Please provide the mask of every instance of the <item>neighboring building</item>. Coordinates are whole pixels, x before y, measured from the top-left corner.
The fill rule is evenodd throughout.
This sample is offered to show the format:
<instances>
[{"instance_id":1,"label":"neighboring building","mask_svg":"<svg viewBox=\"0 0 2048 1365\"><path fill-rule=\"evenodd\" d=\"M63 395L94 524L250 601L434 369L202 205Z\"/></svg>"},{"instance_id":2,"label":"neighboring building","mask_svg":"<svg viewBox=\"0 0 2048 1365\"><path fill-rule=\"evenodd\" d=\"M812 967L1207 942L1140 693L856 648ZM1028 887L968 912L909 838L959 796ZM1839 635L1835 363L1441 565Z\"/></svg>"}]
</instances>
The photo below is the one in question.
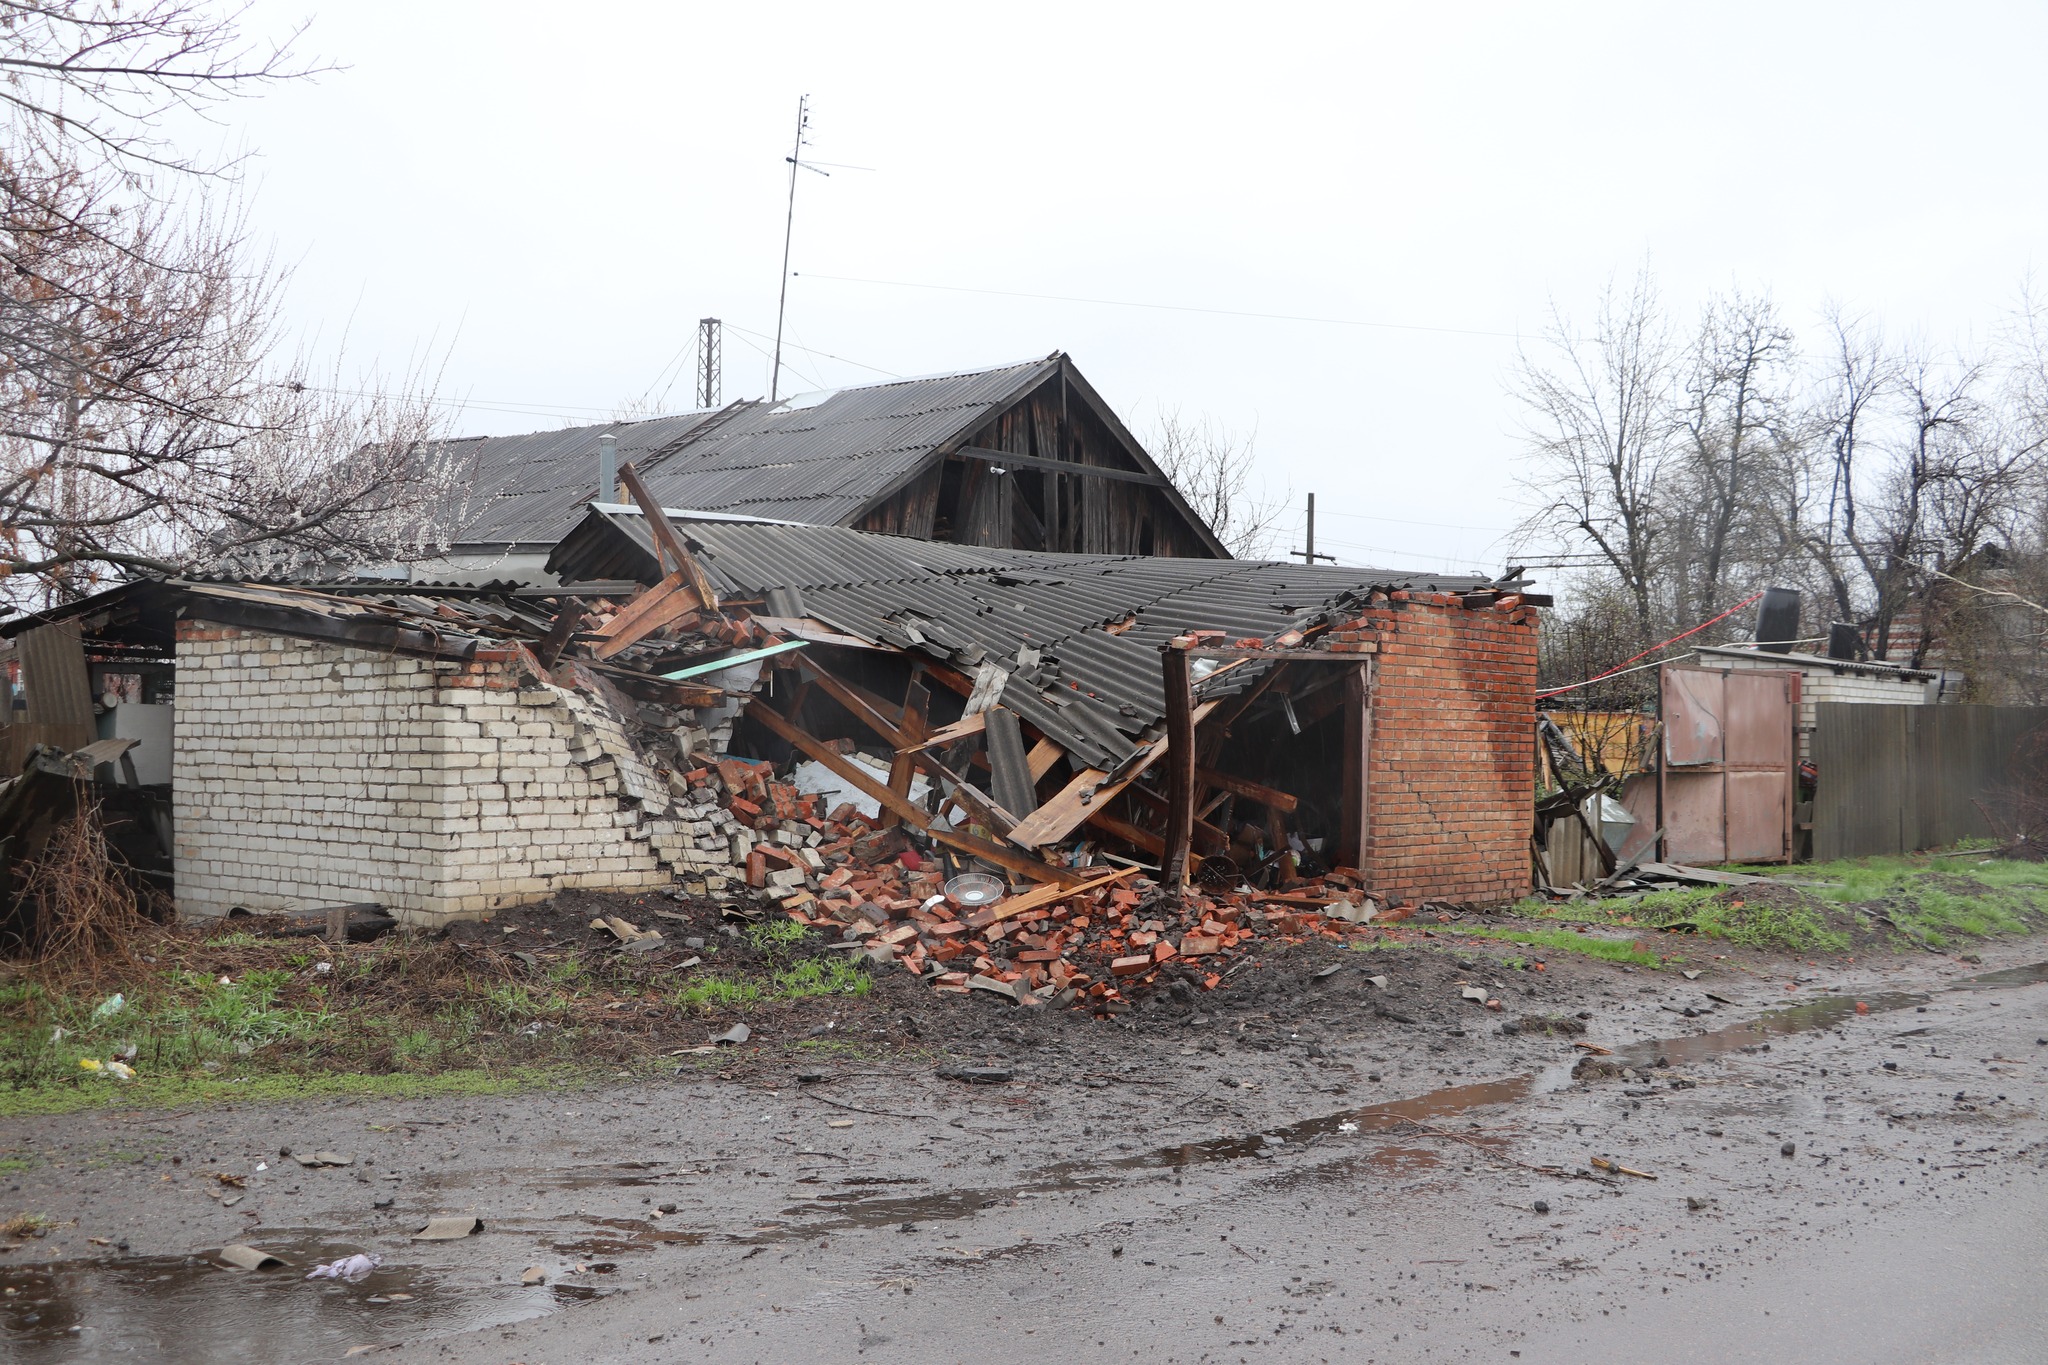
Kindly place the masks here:
<instances>
[{"instance_id":1,"label":"neighboring building","mask_svg":"<svg viewBox=\"0 0 2048 1365\"><path fill-rule=\"evenodd\" d=\"M1797 755L1802 760L1811 758L1818 702L1877 703L1899 705L1931 704L1941 700L1940 674L1931 670L1913 669L1883 662L1844 660L1802 653L1774 653L1753 647L1703 646L1694 652L1693 662L1702 667L1774 671L1797 670L1801 682L1797 732Z\"/></svg>"},{"instance_id":2,"label":"neighboring building","mask_svg":"<svg viewBox=\"0 0 2048 1365\"><path fill-rule=\"evenodd\" d=\"M549 550L574 526L588 505L625 501L615 489L600 489L600 437L615 436L617 463L631 463L663 506L699 512L845 527L957 544L1064 552L1228 559L1228 551L1176 491L1134 436L1063 353L1044 359L977 372L896 381L765 401L741 400L711 411L516 436L474 437L448 443L448 453L474 461L470 502L456 543L447 559L416 568L413 578L535 579Z\"/></svg>"}]
</instances>

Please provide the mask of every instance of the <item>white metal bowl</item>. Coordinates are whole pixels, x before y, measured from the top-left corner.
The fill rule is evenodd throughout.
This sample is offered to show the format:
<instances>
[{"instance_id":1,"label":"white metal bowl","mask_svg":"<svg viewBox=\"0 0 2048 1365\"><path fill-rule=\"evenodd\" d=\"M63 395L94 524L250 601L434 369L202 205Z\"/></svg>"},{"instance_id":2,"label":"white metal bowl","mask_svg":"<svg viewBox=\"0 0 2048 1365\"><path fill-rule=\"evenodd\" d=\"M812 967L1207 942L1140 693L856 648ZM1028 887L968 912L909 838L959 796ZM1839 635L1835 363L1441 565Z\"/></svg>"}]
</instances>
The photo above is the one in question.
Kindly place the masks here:
<instances>
[{"instance_id":1,"label":"white metal bowl","mask_svg":"<svg viewBox=\"0 0 2048 1365\"><path fill-rule=\"evenodd\" d=\"M946 894L956 903L965 907L978 907L987 905L1001 898L1009 889L999 878L983 873L964 873L949 880L945 885Z\"/></svg>"}]
</instances>

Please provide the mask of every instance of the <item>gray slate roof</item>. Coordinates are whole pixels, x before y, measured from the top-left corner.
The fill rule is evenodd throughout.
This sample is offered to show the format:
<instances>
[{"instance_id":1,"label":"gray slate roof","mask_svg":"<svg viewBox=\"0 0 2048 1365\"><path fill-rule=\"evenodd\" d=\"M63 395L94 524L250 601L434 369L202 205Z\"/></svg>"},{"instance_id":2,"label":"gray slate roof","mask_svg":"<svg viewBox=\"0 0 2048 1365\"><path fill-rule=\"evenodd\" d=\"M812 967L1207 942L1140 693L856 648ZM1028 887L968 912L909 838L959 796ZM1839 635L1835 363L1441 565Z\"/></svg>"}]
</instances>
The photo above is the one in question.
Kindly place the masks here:
<instances>
[{"instance_id":1,"label":"gray slate roof","mask_svg":"<svg viewBox=\"0 0 2048 1365\"><path fill-rule=\"evenodd\" d=\"M473 512L459 540L468 545L551 545L569 531L596 495L598 437L615 433L620 464L632 462L663 505L831 525L848 523L913 477L941 445L968 434L1059 370L1056 356L974 373L905 380L785 399L776 404L747 400L713 411L515 436L468 438L447 443L450 454L474 457Z\"/></svg>"},{"instance_id":2,"label":"gray slate roof","mask_svg":"<svg viewBox=\"0 0 2048 1365\"><path fill-rule=\"evenodd\" d=\"M1258 561L1062 554L928 542L834 527L695 520L679 513L676 523L723 594L759 600L771 589L796 589L803 614L872 644L926 653L971 671L985 657L1012 674L1001 701L1084 763L1110 770L1134 754L1138 738L1162 724L1164 703L1159 646L1188 629L1221 629L1230 638L1269 637L1358 603L1374 588L1469 591L1490 585L1483 577ZM570 581L655 577L653 542L639 511L616 506L594 510L557 548L547 567ZM1261 674L1256 664L1220 677L1208 696L1235 691ZM1019 650L1037 648L1039 663L1020 668ZM1101 628L1136 614L1134 624L1116 635Z\"/></svg>"}]
</instances>

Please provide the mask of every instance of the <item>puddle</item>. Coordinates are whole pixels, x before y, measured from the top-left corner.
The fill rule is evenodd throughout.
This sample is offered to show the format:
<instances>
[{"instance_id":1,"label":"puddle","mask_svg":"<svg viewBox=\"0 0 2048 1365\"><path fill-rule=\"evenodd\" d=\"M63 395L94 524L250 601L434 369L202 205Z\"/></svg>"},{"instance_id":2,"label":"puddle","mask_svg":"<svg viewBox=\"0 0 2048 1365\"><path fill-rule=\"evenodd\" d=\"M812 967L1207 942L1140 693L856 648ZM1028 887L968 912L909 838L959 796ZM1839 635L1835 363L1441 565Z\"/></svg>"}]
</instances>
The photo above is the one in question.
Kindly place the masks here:
<instances>
[{"instance_id":1,"label":"puddle","mask_svg":"<svg viewBox=\"0 0 2048 1365\"><path fill-rule=\"evenodd\" d=\"M1957 990L1999 989L2048 982L2048 962L2044 962L1980 974L1952 984L1946 989Z\"/></svg>"},{"instance_id":2,"label":"puddle","mask_svg":"<svg viewBox=\"0 0 2048 1365\"><path fill-rule=\"evenodd\" d=\"M1036 1179L1005 1187L953 1191L904 1197L877 1197L855 1188L784 1209L784 1216L809 1219L799 1226L767 1228L733 1239L744 1242L776 1242L840 1229L884 1227L901 1223L955 1219L1022 1198L1087 1189L1132 1170L1170 1170L1211 1163L1284 1158L1332 1142L1395 1129L1409 1122L1441 1122L1481 1107L1507 1104L1568 1085L1574 1057L1540 1071L1506 1079L1443 1088L1417 1097L1346 1110L1250 1134L1160 1148L1127 1157L1044 1167ZM1615 1049L1611 1059L1623 1065L1647 1065L1660 1056L1676 1062L1696 1061L1749 1047L1768 1037L1831 1028L1850 1020L1927 1004L1931 996L1919 992L1831 995L1772 1010L1750 1021L1703 1033L1636 1043ZM1947 985L1945 991L1996 989L2048 982L2048 962L1977 975ZM1440 1154L1408 1150L1409 1170L1439 1162ZM1389 1158L1388 1170L1400 1169L1401 1158Z\"/></svg>"},{"instance_id":3,"label":"puddle","mask_svg":"<svg viewBox=\"0 0 2048 1365\"><path fill-rule=\"evenodd\" d=\"M588 1218L580 1221L601 1230L570 1240L554 1242L550 1245L555 1252L580 1258L622 1255L653 1250L665 1246L699 1246L709 1239L704 1232L665 1226L652 1220L605 1218Z\"/></svg>"},{"instance_id":4,"label":"puddle","mask_svg":"<svg viewBox=\"0 0 2048 1365\"><path fill-rule=\"evenodd\" d=\"M651 1162L621 1162L595 1166L498 1168L423 1173L407 1178L411 1187L450 1189L489 1185L517 1185L523 1188L635 1188L674 1185L684 1178L669 1164Z\"/></svg>"},{"instance_id":5,"label":"puddle","mask_svg":"<svg viewBox=\"0 0 2048 1365\"><path fill-rule=\"evenodd\" d=\"M29 1364L119 1356L175 1362L332 1360L353 1347L470 1331L545 1315L563 1301L591 1292L574 1287L504 1285L479 1276L395 1263L405 1254L380 1247L388 1264L354 1284L302 1278L310 1266L368 1249L360 1243L262 1238L258 1244L289 1262L288 1268L256 1272L221 1269L208 1257L137 1257L0 1268L0 1357Z\"/></svg>"}]
</instances>

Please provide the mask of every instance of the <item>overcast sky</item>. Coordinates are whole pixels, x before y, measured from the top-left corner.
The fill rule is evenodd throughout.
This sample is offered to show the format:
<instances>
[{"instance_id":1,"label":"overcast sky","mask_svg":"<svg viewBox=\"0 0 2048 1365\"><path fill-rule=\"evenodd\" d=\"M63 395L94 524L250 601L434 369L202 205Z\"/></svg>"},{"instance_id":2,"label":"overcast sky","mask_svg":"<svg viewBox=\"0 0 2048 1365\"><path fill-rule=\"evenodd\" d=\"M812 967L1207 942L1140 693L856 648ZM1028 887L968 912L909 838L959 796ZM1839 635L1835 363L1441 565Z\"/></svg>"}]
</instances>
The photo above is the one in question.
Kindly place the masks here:
<instances>
[{"instance_id":1,"label":"overcast sky","mask_svg":"<svg viewBox=\"0 0 2048 1365\"><path fill-rule=\"evenodd\" d=\"M233 108L231 134L258 152L253 217L295 271L292 324L364 365L434 355L462 432L520 432L606 418L624 401L691 407L691 374L665 388L703 315L726 320L724 398L765 396L783 233L788 151L798 96L813 97L809 158L849 168L799 178L788 329L795 365L783 392L1007 363L1064 349L1141 434L1165 408L1255 433L1271 494L1318 492L1321 546L1356 564L1498 569L1516 513L1517 411L1505 391L1520 335L1540 330L1551 301L1584 315L1605 279L1647 261L1682 307L1731 282L1768 287L1801 326L1832 296L1943 346L1982 334L2011 304L2047 223L2038 63L2048 44L2048 9L2038 4L1344 5L474 4L333 0L315 13L307 48L347 69ZM297 10L264 0L256 18L286 22Z\"/></svg>"}]
</instances>

